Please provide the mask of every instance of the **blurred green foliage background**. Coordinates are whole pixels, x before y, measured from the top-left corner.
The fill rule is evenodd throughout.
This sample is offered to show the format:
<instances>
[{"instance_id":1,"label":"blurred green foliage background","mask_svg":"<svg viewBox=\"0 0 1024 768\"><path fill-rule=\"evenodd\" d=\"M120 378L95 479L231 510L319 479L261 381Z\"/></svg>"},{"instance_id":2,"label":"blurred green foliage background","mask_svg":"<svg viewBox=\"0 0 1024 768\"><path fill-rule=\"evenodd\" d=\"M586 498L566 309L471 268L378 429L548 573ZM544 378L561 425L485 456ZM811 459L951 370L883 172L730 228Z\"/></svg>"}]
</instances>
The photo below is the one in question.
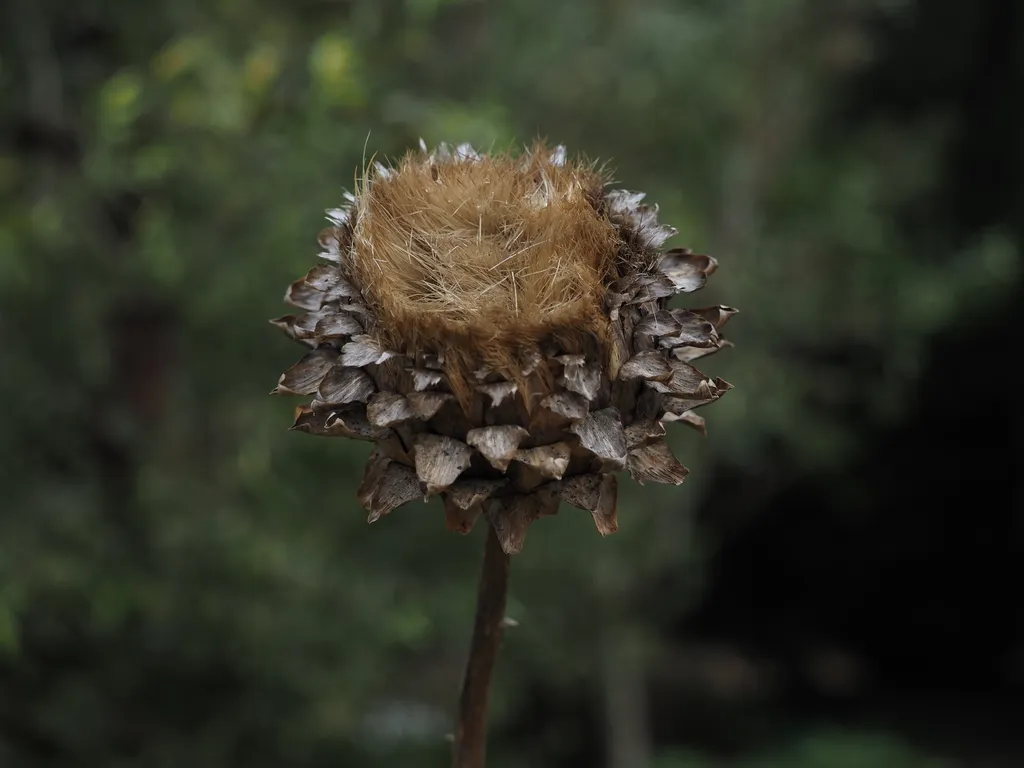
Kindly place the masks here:
<instances>
[{"instance_id":1,"label":"blurred green foliage background","mask_svg":"<svg viewBox=\"0 0 1024 768\"><path fill-rule=\"evenodd\" d=\"M534 527L514 569L510 614L521 623L505 639L494 708L494 766L553 765L928 768L961 764L900 734L898 725L781 726L749 749L739 734L725 751L672 726L703 707L684 680L672 684L682 697L660 712L645 681L664 677L681 637L675 628L704 595L708 563L726 534L701 526L698 508L714 517L719 467L770 469L781 455L802 473L836 473L909 408L935 333L981 320L1012 297L1023 265L1012 219L985 221L957 238L941 204L947 150L958 133L957 113L936 111L901 120L870 112L870 72L887 56L885 30L918 26L922 8L899 0L689 0L509 0L207 0L8 1L0 12L0 397L0 766L441 766L469 630L482 535L448 535L438 505L411 506L370 527L354 499L366 446L287 433L294 404L266 396L299 351L265 322L282 313L282 290L315 263L315 235L369 156L397 157L420 138L506 148L540 136L613 163L621 186L645 190L681 233L673 242L717 255L722 267L700 301L741 307L729 330L737 346L704 367L737 385L709 414L709 437L675 434L676 449L693 474L682 488L628 488L622 502L620 534L602 541L584 514L569 510ZM910 84L942 78L928 59L897 67ZM949 406L984 383L950 370ZM969 53L950 43L947 66L969 68ZM827 351L868 350L866 368ZM695 664L713 676L715 660Z\"/></svg>"}]
</instances>

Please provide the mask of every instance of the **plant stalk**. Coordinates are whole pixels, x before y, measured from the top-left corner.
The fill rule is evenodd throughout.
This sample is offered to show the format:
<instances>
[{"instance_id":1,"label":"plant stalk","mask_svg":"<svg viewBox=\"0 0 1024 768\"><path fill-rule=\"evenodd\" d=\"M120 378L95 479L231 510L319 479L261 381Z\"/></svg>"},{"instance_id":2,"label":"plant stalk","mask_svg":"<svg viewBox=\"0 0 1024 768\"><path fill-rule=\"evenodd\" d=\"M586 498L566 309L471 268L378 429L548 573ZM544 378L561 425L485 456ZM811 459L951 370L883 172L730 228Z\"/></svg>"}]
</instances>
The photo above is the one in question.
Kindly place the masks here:
<instances>
[{"instance_id":1,"label":"plant stalk","mask_svg":"<svg viewBox=\"0 0 1024 768\"><path fill-rule=\"evenodd\" d=\"M510 557L503 550L493 527L489 523L479 584L473 633L459 701L458 718L453 751L453 768L484 768L486 759L487 717L492 678L503 634L510 569Z\"/></svg>"}]
</instances>

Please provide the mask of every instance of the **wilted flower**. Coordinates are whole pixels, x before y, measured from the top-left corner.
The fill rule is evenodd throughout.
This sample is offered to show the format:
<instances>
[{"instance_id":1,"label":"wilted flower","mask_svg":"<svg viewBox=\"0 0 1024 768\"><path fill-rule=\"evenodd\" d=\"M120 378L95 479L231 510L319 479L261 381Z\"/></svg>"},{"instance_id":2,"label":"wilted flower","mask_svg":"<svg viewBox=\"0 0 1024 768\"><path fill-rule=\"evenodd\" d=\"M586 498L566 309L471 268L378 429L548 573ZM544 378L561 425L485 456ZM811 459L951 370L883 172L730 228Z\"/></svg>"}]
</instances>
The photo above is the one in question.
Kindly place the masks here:
<instances>
[{"instance_id":1,"label":"wilted flower","mask_svg":"<svg viewBox=\"0 0 1024 768\"><path fill-rule=\"evenodd\" d=\"M692 411L719 398L731 385L700 373L691 362L728 344L718 332L735 311L727 307L668 309L670 297L700 289L716 267L715 259L680 248L661 250L676 230L658 223L658 207L641 204L644 194L606 188L606 176L593 165L568 159L564 148L535 147L521 156L479 154L470 145L428 151L421 141L421 152L409 154L392 168L377 163L344 207L327 212L333 225L320 234L324 263L290 286L284 300L304 311L272 322L312 350L282 375L274 393L312 396L312 403L300 409L293 429L326 436L341 436L376 442L357 495L372 522L409 501L441 495L449 529L468 533L481 513L490 520L506 552L518 552L531 521L556 512L561 501L591 512L601 534L616 531L616 472L625 468L638 482L682 483L687 473L664 439L666 422L680 421L704 432L704 420Z\"/></svg>"}]
</instances>

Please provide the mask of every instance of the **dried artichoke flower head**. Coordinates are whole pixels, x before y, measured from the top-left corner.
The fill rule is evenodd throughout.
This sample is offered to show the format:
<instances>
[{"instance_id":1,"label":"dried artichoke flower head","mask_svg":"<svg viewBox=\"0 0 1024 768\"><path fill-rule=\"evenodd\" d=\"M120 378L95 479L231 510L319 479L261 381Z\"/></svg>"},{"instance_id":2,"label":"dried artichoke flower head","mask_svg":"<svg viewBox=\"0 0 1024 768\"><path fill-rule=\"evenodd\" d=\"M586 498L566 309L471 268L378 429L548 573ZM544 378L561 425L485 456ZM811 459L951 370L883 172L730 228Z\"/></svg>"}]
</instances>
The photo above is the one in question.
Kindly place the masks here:
<instances>
[{"instance_id":1,"label":"dried artichoke flower head","mask_svg":"<svg viewBox=\"0 0 1024 768\"><path fill-rule=\"evenodd\" d=\"M719 330L736 310L721 306L691 310L667 308L670 297L700 289L716 267L715 259L680 248L661 250L676 230L658 223L658 207L643 204L643 193L606 189L608 179L593 164L568 158L564 147L536 146L519 156L479 153L468 145L429 151L422 145L391 168L377 162L342 208L327 212L333 226L320 233L323 263L288 288L285 300L303 312L271 321L311 350L282 375L274 393L313 396L308 406L300 407L293 429L324 436L340 436L375 442L358 494L372 522L409 501L441 495L449 529L467 533L482 513L491 522L506 552L519 552L531 521L556 512L561 501L590 512L602 535L616 531L616 472L625 468L636 480L679 484L688 473L665 442L665 422L680 421L704 432L704 420L692 410L717 400L732 385L704 375L690 363L727 345Z\"/></svg>"}]
</instances>

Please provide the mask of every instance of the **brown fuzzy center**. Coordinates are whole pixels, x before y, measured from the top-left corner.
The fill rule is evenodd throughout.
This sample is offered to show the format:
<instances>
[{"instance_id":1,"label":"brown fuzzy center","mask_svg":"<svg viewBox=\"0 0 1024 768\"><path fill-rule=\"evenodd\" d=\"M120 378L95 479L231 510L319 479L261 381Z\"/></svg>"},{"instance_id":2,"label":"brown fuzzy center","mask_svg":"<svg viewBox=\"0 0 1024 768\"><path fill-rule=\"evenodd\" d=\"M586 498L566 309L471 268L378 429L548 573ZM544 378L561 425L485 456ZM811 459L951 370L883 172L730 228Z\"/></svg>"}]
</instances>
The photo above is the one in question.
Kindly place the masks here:
<instances>
[{"instance_id":1,"label":"brown fuzzy center","mask_svg":"<svg viewBox=\"0 0 1024 768\"><path fill-rule=\"evenodd\" d=\"M406 157L389 177L379 176L367 184L360 197L351 268L378 316L381 332L406 346L447 345L455 338L477 338L481 345L528 341L575 327L592 332L602 319L604 296L620 244L616 228L595 211L594 201L600 197L604 178L590 166L552 164L549 153L540 148L522 157L500 155L431 165L422 155Z\"/></svg>"}]
</instances>

